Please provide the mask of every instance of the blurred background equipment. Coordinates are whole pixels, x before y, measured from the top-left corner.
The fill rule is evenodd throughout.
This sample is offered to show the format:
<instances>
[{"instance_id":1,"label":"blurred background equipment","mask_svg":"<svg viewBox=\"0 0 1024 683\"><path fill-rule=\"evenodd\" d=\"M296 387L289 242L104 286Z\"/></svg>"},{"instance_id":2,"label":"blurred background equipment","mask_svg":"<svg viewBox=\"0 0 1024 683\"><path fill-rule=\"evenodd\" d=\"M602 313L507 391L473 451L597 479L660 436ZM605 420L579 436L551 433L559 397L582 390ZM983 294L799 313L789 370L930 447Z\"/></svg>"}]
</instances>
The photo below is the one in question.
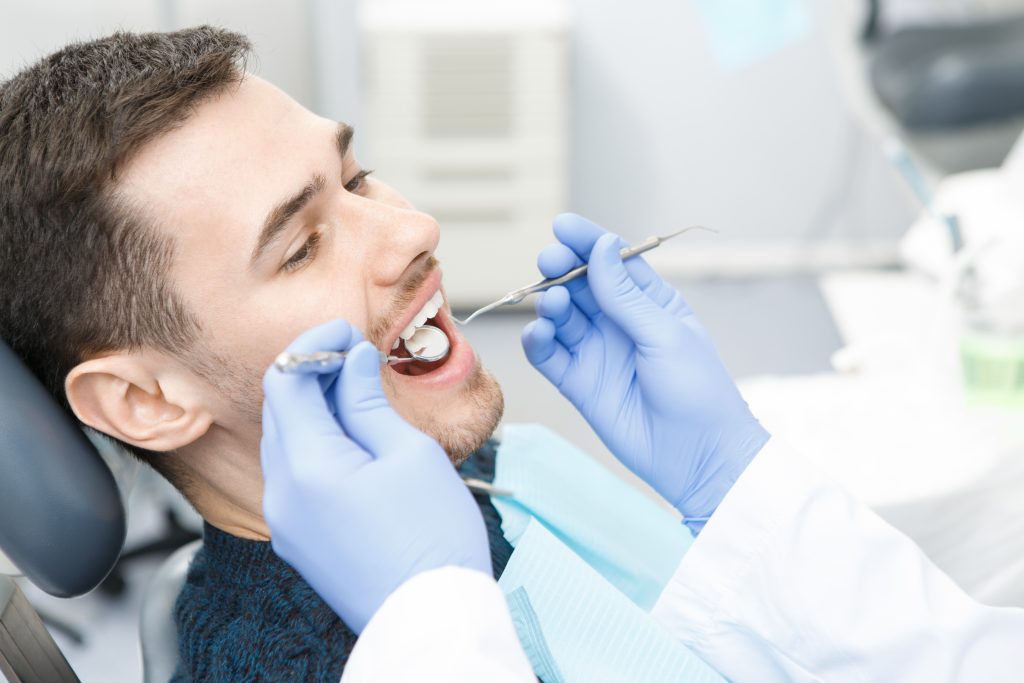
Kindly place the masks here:
<instances>
[{"instance_id":1,"label":"blurred background equipment","mask_svg":"<svg viewBox=\"0 0 1024 683\"><path fill-rule=\"evenodd\" d=\"M957 20L943 18L892 28L886 20L887 0L869 0L869 12L864 33L865 48L870 62L870 79L876 95L914 147L945 173L1000 165L1024 125L1024 8L1008 6L1000 17L989 11L965 14Z\"/></svg>"}]
</instances>

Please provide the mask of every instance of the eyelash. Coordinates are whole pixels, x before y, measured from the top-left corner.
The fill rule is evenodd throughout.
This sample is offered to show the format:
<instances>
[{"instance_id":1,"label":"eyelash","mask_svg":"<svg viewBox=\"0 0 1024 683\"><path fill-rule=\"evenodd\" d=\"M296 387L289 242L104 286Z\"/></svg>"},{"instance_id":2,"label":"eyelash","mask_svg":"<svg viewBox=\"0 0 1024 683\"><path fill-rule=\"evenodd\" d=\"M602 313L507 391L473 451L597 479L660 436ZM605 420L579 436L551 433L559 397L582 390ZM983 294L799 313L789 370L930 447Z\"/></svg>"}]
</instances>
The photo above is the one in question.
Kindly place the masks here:
<instances>
[{"instance_id":1,"label":"eyelash","mask_svg":"<svg viewBox=\"0 0 1024 683\"><path fill-rule=\"evenodd\" d=\"M349 192L355 192L362 188L365 184L365 179L374 172L372 169L363 169L356 174L344 187L345 190Z\"/></svg>"},{"instance_id":2,"label":"eyelash","mask_svg":"<svg viewBox=\"0 0 1024 683\"><path fill-rule=\"evenodd\" d=\"M282 268L287 272L293 271L304 264L315 256L320 244L322 237L321 232L314 232L305 242L285 263Z\"/></svg>"},{"instance_id":3,"label":"eyelash","mask_svg":"<svg viewBox=\"0 0 1024 683\"><path fill-rule=\"evenodd\" d=\"M310 235L306 242L283 264L283 270L291 272L297 269L316 256L322 237L322 233L317 232ZM357 173L344 187L346 191L354 193L361 189L365 184L365 179L374 171L370 169L364 169Z\"/></svg>"}]
</instances>

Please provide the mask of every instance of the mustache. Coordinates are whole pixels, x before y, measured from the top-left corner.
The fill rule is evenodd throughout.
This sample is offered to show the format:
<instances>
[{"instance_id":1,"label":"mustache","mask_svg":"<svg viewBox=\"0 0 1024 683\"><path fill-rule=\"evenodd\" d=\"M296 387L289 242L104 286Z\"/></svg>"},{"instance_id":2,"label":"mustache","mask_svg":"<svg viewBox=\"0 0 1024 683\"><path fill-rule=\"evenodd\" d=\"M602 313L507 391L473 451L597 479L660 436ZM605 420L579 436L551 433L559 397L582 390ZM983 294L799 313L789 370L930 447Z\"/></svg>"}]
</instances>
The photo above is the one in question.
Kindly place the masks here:
<instances>
[{"instance_id":1,"label":"mustache","mask_svg":"<svg viewBox=\"0 0 1024 683\"><path fill-rule=\"evenodd\" d=\"M424 254L414 260L412 272L400 286L399 291L384 313L368 325L367 339L377 347L382 348L384 336L392 329L399 318L405 313L416 297L424 283L439 266L439 261L432 255Z\"/></svg>"}]
</instances>

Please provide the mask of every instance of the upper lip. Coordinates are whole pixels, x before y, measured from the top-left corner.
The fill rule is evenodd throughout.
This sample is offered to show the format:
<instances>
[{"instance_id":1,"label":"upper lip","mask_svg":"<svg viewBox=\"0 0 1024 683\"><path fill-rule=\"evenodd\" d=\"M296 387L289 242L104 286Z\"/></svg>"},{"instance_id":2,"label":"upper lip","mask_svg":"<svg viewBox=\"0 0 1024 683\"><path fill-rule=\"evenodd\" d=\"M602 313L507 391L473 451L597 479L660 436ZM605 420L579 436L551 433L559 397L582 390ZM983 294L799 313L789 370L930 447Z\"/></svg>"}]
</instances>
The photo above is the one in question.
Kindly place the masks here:
<instances>
[{"instance_id":1,"label":"upper lip","mask_svg":"<svg viewBox=\"0 0 1024 683\"><path fill-rule=\"evenodd\" d=\"M427 277L414 298L406 308L401 317L397 319L382 340L385 352L390 353L392 347L402 331L411 324L416 315L440 288L442 277L441 268L435 268Z\"/></svg>"}]
</instances>

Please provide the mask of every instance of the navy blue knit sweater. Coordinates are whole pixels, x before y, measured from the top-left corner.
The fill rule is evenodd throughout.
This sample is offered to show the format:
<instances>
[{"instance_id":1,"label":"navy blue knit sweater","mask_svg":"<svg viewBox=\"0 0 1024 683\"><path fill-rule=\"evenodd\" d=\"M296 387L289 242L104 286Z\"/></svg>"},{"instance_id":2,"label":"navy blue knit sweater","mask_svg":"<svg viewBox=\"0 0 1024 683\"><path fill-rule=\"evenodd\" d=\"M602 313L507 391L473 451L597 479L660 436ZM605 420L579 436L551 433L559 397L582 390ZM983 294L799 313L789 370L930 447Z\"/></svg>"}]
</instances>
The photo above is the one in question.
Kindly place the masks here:
<instances>
[{"instance_id":1,"label":"navy blue knit sweater","mask_svg":"<svg viewBox=\"0 0 1024 683\"><path fill-rule=\"evenodd\" d=\"M270 543L240 539L207 525L204 534L204 544L194 559L175 607L181 661L171 683L240 683L250 681L338 682L357 637L298 574L273 553ZM488 528L494 576L499 577L512 552L500 529L500 516L485 496L476 496ZM489 442L467 460L460 469L464 474L489 481L494 477L495 443Z\"/></svg>"}]
</instances>

